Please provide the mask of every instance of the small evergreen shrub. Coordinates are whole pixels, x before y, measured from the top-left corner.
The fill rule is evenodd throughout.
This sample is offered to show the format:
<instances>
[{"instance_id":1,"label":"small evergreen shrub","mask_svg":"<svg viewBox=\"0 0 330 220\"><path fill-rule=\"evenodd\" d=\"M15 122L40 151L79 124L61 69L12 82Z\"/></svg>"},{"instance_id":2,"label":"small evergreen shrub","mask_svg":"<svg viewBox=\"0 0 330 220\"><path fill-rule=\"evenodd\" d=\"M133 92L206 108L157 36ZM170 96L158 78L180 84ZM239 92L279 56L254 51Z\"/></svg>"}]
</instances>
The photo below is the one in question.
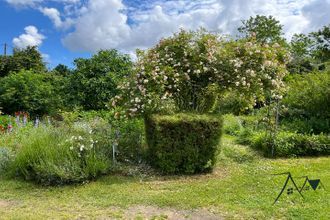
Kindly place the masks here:
<instances>
[{"instance_id":1,"label":"small evergreen shrub","mask_svg":"<svg viewBox=\"0 0 330 220\"><path fill-rule=\"evenodd\" d=\"M180 173L187 174L199 173L204 171L208 171L212 169L215 163L219 143L222 132L222 120L219 116L211 115L181 114L174 115L153 115L146 118L145 123L148 148L148 159L151 165L165 174L176 174Z\"/></svg>"}]
</instances>

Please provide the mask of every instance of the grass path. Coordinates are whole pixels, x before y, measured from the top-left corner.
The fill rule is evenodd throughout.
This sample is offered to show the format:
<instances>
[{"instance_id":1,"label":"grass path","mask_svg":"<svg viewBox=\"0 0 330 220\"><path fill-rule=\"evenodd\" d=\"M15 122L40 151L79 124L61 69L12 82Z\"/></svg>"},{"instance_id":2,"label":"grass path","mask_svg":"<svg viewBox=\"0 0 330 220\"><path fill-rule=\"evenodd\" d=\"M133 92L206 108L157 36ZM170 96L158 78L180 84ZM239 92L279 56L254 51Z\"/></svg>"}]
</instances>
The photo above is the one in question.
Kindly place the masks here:
<instances>
[{"instance_id":1,"label":"grass path","mask_svg":"<svg viewBox=\"0 0 330 220\"><path fill-rule=\"evenodd\" d=\"M203 219L330 219L330 158L278 159L274 160L262 158L246 147L234 144L232 137L225 136L217 167L212 174L174 177L151 177L145 178L116 175L106 176L94 182L75 186L55 187L42 187L29 183L13 180L0 179L0 219L88 219L92 218L101 219L182 219L186 218ZM274 207L272 203L280 190L285 180L286 176L271 176L272 173L285 172L289 171L295 176L308 175L312 178L320 178L328 190L308 191L304 193L305 199L301 199L296 191L290 196L285 194ZM298 185L302 185L303 179L297 179Z\"/></svg>"}]
</instances>

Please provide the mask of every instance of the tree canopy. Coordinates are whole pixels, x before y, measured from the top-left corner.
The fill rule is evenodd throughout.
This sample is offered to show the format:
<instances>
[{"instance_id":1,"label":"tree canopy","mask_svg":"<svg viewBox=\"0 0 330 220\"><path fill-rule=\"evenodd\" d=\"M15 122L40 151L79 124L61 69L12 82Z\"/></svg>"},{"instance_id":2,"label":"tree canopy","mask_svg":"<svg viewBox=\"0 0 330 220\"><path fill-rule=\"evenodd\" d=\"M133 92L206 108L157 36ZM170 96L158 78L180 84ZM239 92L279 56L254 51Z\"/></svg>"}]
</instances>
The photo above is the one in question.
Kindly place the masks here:
<instances>
[{"instance_id":1,"label":"tree canopy","mask_svg":"<svg viewBox=\"0 0 330 220\"><path fill-rule=\"evenodd\" d=\"M284 42L282 28L283 30L283 27L278 20L276 20L273 16L269 16L257 15L256 17L252 17L252 16L247 20L243 20L241 25L238 29L238 30L244 37L248 37L255 36L255 37L258 42L265 43L276 43Z\"/></svg>"},{"instance_id":2,"label":"tree canopy","mask_svg":"<svg viewBox=\"0 0 330 220\"><path fill-rule=\"evenodd\" d=\"M105 109L110 99L117 94L117 84L122 78L130 73L132 67L132 63L129 57L121 54L115 50L101 50L89 59L80 58L75 60L74 63L76 67L72 74L70 75L67 90L70 97L71 103L82 107L87 110L94 110Z\"/></svg>"},{"instance_id":3,"label":"tree canopy","mask_svg":"<svg viewBox=\"0 0 330 220\"><path fill-rule=\"evenodd\" d=\"M11 72L18 72L21 70L32 70L35 72L44 72L47 70L41 54L35 46L31 47L32 46L29 46L23 49L14 48L13 50L13 54L8 56L0 56L0 77L6 76Z\"/></svg>"},{"instance_id":4,"label":"tree canopy","mask_svg":"<svg viewBox=\"0 0 330 220\"><path fill-rule=\"evenodd\" d=\"M314 41L313 44L313 55L314 55L316 59L320 60L322 62L329 61L330 59L330 25L326 26L325 26L321 29L315 32L312 32L310 35Z\"/></svg>"}]
</instances>

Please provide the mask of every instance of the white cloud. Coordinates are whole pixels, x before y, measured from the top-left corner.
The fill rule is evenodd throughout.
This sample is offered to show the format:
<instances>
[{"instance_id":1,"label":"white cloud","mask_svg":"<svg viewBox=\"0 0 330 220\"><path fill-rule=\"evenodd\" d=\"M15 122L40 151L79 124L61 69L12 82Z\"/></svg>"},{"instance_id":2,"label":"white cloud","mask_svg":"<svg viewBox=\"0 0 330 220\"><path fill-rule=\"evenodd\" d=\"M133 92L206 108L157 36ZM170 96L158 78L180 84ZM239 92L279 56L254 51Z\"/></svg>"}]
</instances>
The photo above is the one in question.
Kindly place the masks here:
<instances>
[{"instance_id":1,"label":"white cloud","mask_svg":"<svg viewBox=\"0 0 330 220\"><path fill-rule=\"evenodd\" d=\"M314 0L309 4L305 5L302 10L303 15L308 19L309 23L309 29L310 31L314 31L318 29L323 26L328 25L330 22L330 0Z\"/></svg>"},{"instance_id":2,"label":"white cloud","mask_svg":"<svg viewBox=\"0 0 330 220\"><path fill-rule=\"evenodd\" d=\"M153 0L125 1L130 5L125 5L122 0L5 0L14 4L38 5L38 9L53 22L57 29L68 30L69 26L74 28L62 40L63 44L71 50L94 52L100 49L116 48L131 54L137 48L147 48L153 45L163 37L168 36L182 28L189 29L196 29L200 27L226 34L237 35L237 27L241 25L241 21L258 14L265 15L272 15L284 25L284 33L288 39L295 33L307 33L320 28L330 22L330 0L215 0ZM58 2L63 3L61 8L46 7L48 2Z\"/></svg>"},{"instance_id":3,"label":"white cloud","mask_svg":"<svg viewBox=\"0 0 330 220\"><path fill-rule=\"evenodd\" d=\"M67 35L63 41L66 46L73 50L95 51L104 48L118 48L121 46L121 42L124 40L130 39L130 33L131 31L129 26L127 23L127 16L120 12L120 11L124 9L124 6L120 0L93 0L88 3L86 11L84 10L79 18L77 18L75 26L75 31Z\"/></svg>"},{"instance_id":4,"label":"white cloud","mask_svg":"<svg viewBox=\"0 0 330 220\"><path fill-rule=\"evenodd\" d=\"M39 3L43 1L44 0L6 0L6 2L17 7L32 6L33 6L37 3Z\"/></svg>"},{"instance_id":5,"label":"white cloud","mask_svg":"<svg viewBox=\"0 0 330 220\"><path fill-rule=\"evenodd\" d=\"M26 33L22 34L18 37L13 39L13 41L12 41L15 47L21 48L25 48L28 46L38 46L42 44L42 42L45 38L45 36L39 33L38 34L38 29L34 26L28 26L24 28L25 32Z\"/></svg>"},{"instance_id":6,"label":"white cloud","mask_svg":"<svg viewBox=\"0 0 330 220\"><path fill-rule=\"evenodd\" d=\"M55 27L59 29L66 29L73 25L74 21L70 18L65 19L67 20L62 21L60 12L55 8L51 8L43 7L45 8L40 8L39 10L52 21Z\"/></svg>"},{"instance_id":7,"label":"white cloud","mask_svg":"<svg viewBox=\"0 0 330 220\"><path fill-rule=\"evenodd\" d=\"M237 34L237 28L241 24L241 20L246 19L257 14L270 15L274 15L284 26L284 31L288 38L294 33L304 31L309 23L302 13L302 7L312 0L272 0L268 1L260 0L212 0L196 1L184 0L176 1L172 0L168 1L147 1L145 5L127 8L123 5L122 0L91 0L83 8L83 12L76 20L75 30L67 35L62 41L65 46L72 50L90 51L94 52L100 49L115 48L131 53L136 48L147 48L154 44L162 37L168 36L182 28L189 29L195 29L202 27L225 34Z\"/></svg>"},{"instance_id":8,"label":"white cloud","mask_svg":"<svg viewBox=\"0 0 330 220\"><path fill-rule=\"evenodd\" d=\"M66 4L76 4L80 2L80 0L4 0L8 3L16 7L26 7L30 6L31 7L35 7L43 3L52 2L54 2Z\"/></svg>"},{"instance_id":9,"label":"white cloud","mask_svg":"<svg viewBox=\"0 0 330 220\"><path fill-rule=\"evenodd\" d=\"M41 55L44 62L47 63L51 63L51 59L49 54L43 53Z\"/></svg>"}]
</instances>

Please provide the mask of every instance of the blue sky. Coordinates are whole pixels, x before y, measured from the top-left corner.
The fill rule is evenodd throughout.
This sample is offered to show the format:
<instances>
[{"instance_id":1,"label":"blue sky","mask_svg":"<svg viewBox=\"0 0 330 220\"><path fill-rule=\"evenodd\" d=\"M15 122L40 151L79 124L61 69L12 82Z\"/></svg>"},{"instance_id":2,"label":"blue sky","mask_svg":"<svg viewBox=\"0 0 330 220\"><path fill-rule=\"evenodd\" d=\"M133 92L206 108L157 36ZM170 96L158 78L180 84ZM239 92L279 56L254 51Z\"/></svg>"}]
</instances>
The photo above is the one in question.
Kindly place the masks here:
<instances>
[{"instance_id":1,"label":"blue sky","mask_svg":"<svg viewBox=\"0 0 330 220\"><path fill-rule=\"evenodd\" d=\"M318 29L330 23L330 0L201 0L141 0L137 1L129 0L0 0L0 12L1 16L0 23L0 44L7 43L12 47L24 47L28 45L37 45L51 68L61 63L71 66L74 59L80 57L87 57L101 49L115 48L134 57L134 52L136 48L145 49L155 44L160 38L168 36L182 28L189 29L196 29L200 27L226 34L236 34L236 30L242 20L258 14L275 16L284 26L285 35L289 40L293 33L307 33Z\"/></svg>"}]
</instances>

